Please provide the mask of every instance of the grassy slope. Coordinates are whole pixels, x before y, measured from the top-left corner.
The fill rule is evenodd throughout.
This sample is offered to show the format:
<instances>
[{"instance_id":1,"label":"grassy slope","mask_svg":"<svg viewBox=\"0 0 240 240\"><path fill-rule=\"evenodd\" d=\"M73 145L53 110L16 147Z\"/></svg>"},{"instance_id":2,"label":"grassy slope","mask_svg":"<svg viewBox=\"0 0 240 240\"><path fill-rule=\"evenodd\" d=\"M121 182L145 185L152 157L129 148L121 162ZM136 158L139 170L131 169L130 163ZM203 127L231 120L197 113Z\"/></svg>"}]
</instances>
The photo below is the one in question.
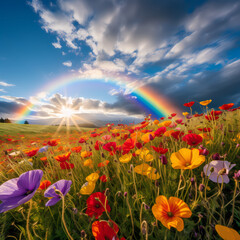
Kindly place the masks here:
<instances>
[{"instance_id":1,"label":"grassy slope","mask_svg":"<svg viewBox=\"0 0 240 240\"><path fill-rule=\"evenodd\" d=\"M44 133L54 133L56 132L58 127L57 126L41 125L20 124L6 123L0 123L0 136L6 135L14 135L18 134L29 135L31 134L32 135ZM66 126L62 126L59 132L61 134L67 133L66 132ZM75 127L72 126L69 128L70 132L77 131L79 130ZM91 128L79 128L82 130L88 130Z\"/></svg>"}]
</instances>

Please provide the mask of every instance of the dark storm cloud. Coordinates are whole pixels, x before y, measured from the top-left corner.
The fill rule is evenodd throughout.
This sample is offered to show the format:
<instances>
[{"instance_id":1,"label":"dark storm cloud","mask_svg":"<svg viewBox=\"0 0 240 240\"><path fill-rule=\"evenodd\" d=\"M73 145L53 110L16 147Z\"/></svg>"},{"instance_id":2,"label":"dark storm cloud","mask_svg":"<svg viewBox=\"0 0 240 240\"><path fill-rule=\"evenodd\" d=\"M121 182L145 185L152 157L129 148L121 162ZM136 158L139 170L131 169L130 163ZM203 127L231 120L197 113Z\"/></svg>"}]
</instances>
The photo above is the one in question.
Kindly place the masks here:
<instances>
[{"instance_id":1,"label":"dark storm cloud","mask_svg":"<svg viewBox=\"0 0 240 240\"><path fill-rule=\"evenodd\" d=\"M21 108L22 110L22 105L20 105L14 102L10 102L0 101L0 114L11 114L16 112L20 110Z\"/></svg>"}]
</instances>

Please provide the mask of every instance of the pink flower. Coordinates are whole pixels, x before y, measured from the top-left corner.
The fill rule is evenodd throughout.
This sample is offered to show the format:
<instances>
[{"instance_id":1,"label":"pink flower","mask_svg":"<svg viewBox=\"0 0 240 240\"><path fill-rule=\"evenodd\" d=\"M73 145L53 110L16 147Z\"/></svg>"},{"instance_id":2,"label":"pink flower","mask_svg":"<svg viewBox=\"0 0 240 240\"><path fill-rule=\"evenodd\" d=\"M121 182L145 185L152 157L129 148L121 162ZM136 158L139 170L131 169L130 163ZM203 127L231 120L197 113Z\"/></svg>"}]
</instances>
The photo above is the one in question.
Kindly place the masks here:
<instances>
[{"instance_id":1,"label":"pink flower","mask_svg":"<svg viewBox=\"0 0 240 240\"><path fill-rule=\"evenodd\" d=\"M231 163L227 161L223 161L217 160L216 161L212 161L208 164L204 166L203 170L204 170L205 175L207 175L211 181L218 183L222 183L222 181L225 183L229 183L229 181L230 181L228 176L229 172L236 164L231 164Z\"/></svg>"}]
</instances>

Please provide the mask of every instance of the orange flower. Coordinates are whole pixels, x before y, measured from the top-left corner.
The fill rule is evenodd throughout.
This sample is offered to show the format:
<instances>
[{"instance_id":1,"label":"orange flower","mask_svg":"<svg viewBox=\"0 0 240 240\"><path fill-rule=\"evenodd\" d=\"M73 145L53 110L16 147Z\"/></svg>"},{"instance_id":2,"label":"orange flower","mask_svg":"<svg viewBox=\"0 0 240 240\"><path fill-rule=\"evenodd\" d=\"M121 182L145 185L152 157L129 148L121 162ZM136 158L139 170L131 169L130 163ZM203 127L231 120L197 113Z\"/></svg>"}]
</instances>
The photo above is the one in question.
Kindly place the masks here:
<instances>
[{"instance_id":1,"label":"orange flower","mask_svg":"<svg viewBox=\"0 0 240 240\"><path fill-rule=\"evenodd\" d=\"M30 157L32 157L36 155L39 150L39 148L36 148L25 152L26 155Z\"/></svg>"},{"instance_id":2,"label":"orange flower","mask_svg":"<svg viewBox=\"0 0 240 240\"><path fill-rule=\"evenodd\" d=\"M81 153L81 157L84 158L89 157L93 154L92 153L91 151L85 151Z\"/></svg>"},{"instance_id":3,"label":"orange flower","mask_svg":"<svg viewBox=\"0 0 240 240\"><path fill-rule=\"evenodd\" d=\"M56 146L58 144L58 140L54 139L56 140L51 140L46 143L51 146Z\"/></svg>"},{"instance_id":4,"label":"orange flower","mask_svg":"<svg viewBox=\"0 0 240 240\"><path fill-rule=\"evenodd\" d=\"M199 102L202 106L206 106L212 102L211 98L210 100L207 100Z\"/></svg>"},{"instance_id":5,"label":"orange flower","mask_svg":"<svg viewBox=\"0 0 240 240\"><path fill-rule=\"evenodd\" d=\"M108 165L109 164L109 160L105 160L104 162L100 162L98 165L98 167L104 167Z\"/></svg>"},{"instance_id":6,"label":"orange flower","mask_svg":"<svg viewBox=\"0 0 240 240\"><path fill-rule=\"evenodd\" d=\"M43 157L39 159L42 161L47 161L47 157Z\"/></svg>"},{"instance_id":7,"label":"orange flower","mask_svg":"<svg viewBox=\"0 0 240 240\"><path fill-rule=\"evenodd\" d=\"M191 149L183 148L176 152L171 155L171 157L172 167L175 169L193 169L201 165L205 160L205 156L199 154L199 150L197 149Z\"/></svg>"},{"instance_id":8,"label":"orange flower","mask_svg":"<svg viewBox=\"0 0 240 240\"><path fill-rule=\"evenodd\" d=\"M215 228L217 232L221 237L222 238L225 240L240 240L240 236L238 232L235 230L231 228L226 227L221 225L215 225Z\"/></svg>"},{"instance_id":9,"label":"orange flower","mask_svg":"<svg viewBox=\"0 0 240 240\"><path fill-rule=\"evenodd\" d=\"M182 219L183 218L190 218L192 214L192 213L188 206L185 202L180 199L175 197L170 197L168 201L165 196L161 195L156 198L156 203L152 208L153 215L154 215L156 219L160 221L165 227L169 229L172 227L176 228L178 231L182 231L184 228L184 223Z\"/></svg>"},{"instance_id":10,"label":"orange flower","mask_svg":"<svg viewBox=\"0 0 240 240\"><path fill-rule=\"evenodd\" d=\"M71 148L71 151L74 152L79 153L82 149L82 147L80 146L76 147Z\"/></svg>"},{"instance_id":11,"label":"orange flower","mask_svg":"<svg viewBox=\"0 0 240 240\"><path fill-rule=\"evenodd\" d=\"M48 188L51 184L51 182L47 180L45 180L41 182L39 188L39 189L43 190Z\"/></svg>"},{"instance_id":12,"label":"orange flower","mask_svg":"<svg viewBox=\"0 0 240 240\"><path fill-rule=\"evenodd\" d=\"M219 109L223 110L227 110L233 107L234 105L234 103L228 103L230 104L225 104L219 107Z\"/></svg>"},{"instance_id":13,"label":"orange flower","mask_svg":"<svg viewBox=\"0 0 240 240\"><path fill-rule=\"evenodd\" d=\"M69 158L71 154L71 152L68 152L68 153L61 155L56 156L54 157L55 159L56 160L60 162L65 162L65 161L69 160Z\"/></svg>"}]
</instances>

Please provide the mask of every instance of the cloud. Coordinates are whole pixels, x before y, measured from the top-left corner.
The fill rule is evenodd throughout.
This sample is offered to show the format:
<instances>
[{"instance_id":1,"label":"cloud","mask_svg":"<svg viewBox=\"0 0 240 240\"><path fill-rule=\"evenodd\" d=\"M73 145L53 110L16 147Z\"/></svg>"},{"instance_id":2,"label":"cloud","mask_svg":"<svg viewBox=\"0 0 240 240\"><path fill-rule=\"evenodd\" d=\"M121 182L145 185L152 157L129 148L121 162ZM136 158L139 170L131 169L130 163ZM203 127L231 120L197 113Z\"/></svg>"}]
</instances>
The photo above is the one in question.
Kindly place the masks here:
<instances>
[{"instance_id":1,"label":"cloud","mask_svg":"<svg viewBox=\"0 0 240 240\"><path fill-rule=\"evenodd\" d=\"M0 93L1 92L7 93L6 92L4 89L0 89Z\"/></svg>"},{"instance_id":2,"label":"cloud","mask_svg":"<svg viewBox=\"0 0 240 240\"><path fill-rule=\"evenodd\" d=\"M63 65L69 67L73 66L72 65L72 62L71 61L70 61L63 62Z\"/></svg>"},{"instance_id":3,"label":"cloud","mask_svg":"<svg viewBox=\"0 0 240 240\"><path fill-rule=\"evenodd\" d=\"M0 86L8 87L12 86L16 86L14 84L10 84L2 81L0 81Z\"/></svg>"},{"instance_id":4,"label":"cloud","mask_svg":"<svg viewBox=\"0 0 240 240\"><path fill-rule=\"evenodd\" d=\"M52 43L52 45L56 48L61 49L62 47L60 43L60 39L58 38L57 37L57 42Z\"/></svg>"}]
</instances>

